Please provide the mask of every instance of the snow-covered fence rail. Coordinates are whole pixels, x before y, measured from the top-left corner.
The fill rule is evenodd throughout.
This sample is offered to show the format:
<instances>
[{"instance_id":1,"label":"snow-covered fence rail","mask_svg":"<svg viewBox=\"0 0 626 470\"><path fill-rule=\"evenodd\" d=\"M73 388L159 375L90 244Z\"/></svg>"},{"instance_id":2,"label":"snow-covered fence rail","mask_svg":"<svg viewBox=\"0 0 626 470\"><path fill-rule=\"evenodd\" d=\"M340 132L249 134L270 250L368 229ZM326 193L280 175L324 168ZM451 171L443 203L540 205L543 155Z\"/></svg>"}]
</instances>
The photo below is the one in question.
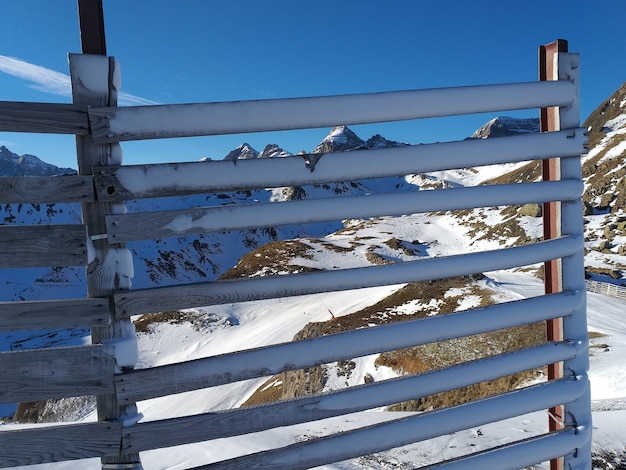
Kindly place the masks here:
<instances>
[{"instance_id":1,"label":"snow-covered fence rail","mask_svg":"<svg viewBox=\"0 0 626 470\"><path fill-rule=\"evenodd\" d=\"M284 372L366 355L455 338L569 315L584 299L582 293L560 293L544 298L534 298L487 307L472 312L473 325L467 325L467 318L462 314L454 314L428 319L375 327L247 351L242 351L216 357L196 360L182 364L132 371L117 378L118 392L121 402L129 402L161 396ZM165 380L169 376L176 377L177 381ZM212 372L202 374L202 370Z\"/></svg>"},{"instance_id":2,"label":"snow-covered fence rail","mask_svg":"<svg viewBox=\"0 0 626 470\"><path fill-rule=\"evenodd\" d=\"M277 159L253 159L236 161L221 161L166 163L150 165L127 165L96 168L93 177L98 200L114 202L124 200L225 191L236 191L264 187L296 186L391 176L421 172L430 172L462 167L468 160L477 166L578 155L585 139L586 129L578 128L564 131L508 137L504 139L479 139L362 151L341 152L324 154L308 154Z\"/></svg>"},{"instance_id":3,"label":"snow-covered fence rail","mask_svg":"<svg viewBox=\"0 0 626 470\"><path fill-rule=\"evenodd\" d=\"M554 257L572 256L580 243L579 237L565 236L558 239L516 247L451 256L430 258L398 264L394 264L280 276L259 277L218 282L195 283L183 285L125 291L114 294L114 302L119 313L126 316L163 311L174 308L187 308L310 294L439 279L538 263Z\"/></svg>"},{"instance_id":4,"label":"snow-covered fence rail","mask_svg":"<svg viewBox=\"0 0 626 470\"><path fill-rule=\"evenodd\" d=\"M582 182L574 180L557 182L535 183L448 189L444 192L420 192L400 194L380 194L366 197L327 198L323 199L187 209L159 212L107 216L107 231L110 242L121 242L213 232L338 220L365 218L381 216L399 216L412 213L464 209L489 206L491 201L498 200L501 205L534 203L573 199L576 193L582 191Z\"/></svg>"},{"instance_id":5,"label":"snow-covered fence rail","mask_svg":"<svg viewBox=\"0 0 626 470\"><path fill-rule=\"evenodd\" d=\"M626 299L626 287L614 284L601 282L597 281L587 280L586 283L586 288L588 292L597 293L622 299Z\"/></svg>"},{"instance_id":6,"label":"snow-covered fence rail","mask_svg":"<svg viewBox=\"0 0 626 470\"><path fill-rule=\"evenodd\" d=\"M99 143L162 138L181 137L324 127L332 127L338 123L359 124L396 121L477 113L559 106L572 106L576 100L576 86L573 82L565 81L531 82L448 88L318 97L191 104L126 107L120 108L90 108L88 112L94 140Z\"/></svg>"},{"instance_id":7,"label":"snow-covered fence rail","mask_svg":"<svg viewBox=\"0 0 626 470\"><path fill-rule=\"evenodd\" d=\"M100 456L107 465L139 469L138 452L234 436L386 406L552 364L563 363L563 378L466 404L212 464L202 468L307 468L400 446L533 411L565 406L563 428L494 449L443 463L451 467L498 468L504 463L525 466L561 457L572 467L590 467L590 422L584 282L580 154L584 152L585 130L578 127L578 56L565 53L563 77L557 81L260 101L116 108L117 65L104 57L70 56L75 105L0 103L0 131L75 133L78 137L80 175L60 178L0 178L0 202L83 202L84 225L0 227L0 267L90 264L86 299L0 302L0 331L91 326L94 346L0 353L0 403L98 394L100 422L0 431L5 450L0 458L0 467ZM400 215L422 212L558 201L562 207L561 234L555 238L520 246L378 266L131 290L119 284L121 271L103 265L109 252L116 265L124 265L129 253L122 244L127 241L318 221ZM131 316L178 309L424 281L534 264L559 259L563 270L560 292L446 315L362 329L135 371L122 352L135 337L127 335ZM390 121L539 107L562 107L564 130L534 135L272 159L123 166L114 156L117 141L277 130ZM434 371L261 406L135 423L135 402L383 352L555 319L563 319L564 339ZM132 199L335 182L560 157L561 180L548 182L434 190L406 193L123 214L119 204ZM88 259L87 244L94 250Z\"/></svg>"}]
</instances>

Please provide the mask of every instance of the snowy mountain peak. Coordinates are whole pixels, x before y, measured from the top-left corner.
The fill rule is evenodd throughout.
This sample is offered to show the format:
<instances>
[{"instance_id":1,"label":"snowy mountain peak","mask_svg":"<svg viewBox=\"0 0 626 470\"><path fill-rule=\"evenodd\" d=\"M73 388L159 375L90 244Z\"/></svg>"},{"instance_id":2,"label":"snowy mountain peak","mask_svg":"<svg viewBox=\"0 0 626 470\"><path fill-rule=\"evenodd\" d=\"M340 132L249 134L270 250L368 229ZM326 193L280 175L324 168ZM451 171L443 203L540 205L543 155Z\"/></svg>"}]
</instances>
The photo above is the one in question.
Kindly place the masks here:
<instances>
[{"instance_id":1,"label":"snowy mountain peak","mask_svg":"<svg viewBox=\"0 0 626 470\"><path fill-rule=\"evenodd\" d=\"M322 153L337 152L349 150L353 150L361 148L365 148L365 142L346 126L336 126L331 131L314 150L313 153Z\"/></svg>"},{"instance_id":2,"label":"snowy mountain peak","mask_svg":"<svg viewBox=\"0 0 626 470\"><path fill-rule=\"evenodd\" d=\"M247 143L243 143L235 149L230 152L224 159L225 160L251 159L258 158L259 152L253 148Z\"/></svg>"},{"instance_id":3,"label":"snowy mountain peak","mask_svg":"<svg viewBox=\"0 0 626 470\"><path fill-rule=\"evenodd\" d=\"M387 139L379 134L375 134L375 135L369 138L366 143L367 148L372 149L382 148L397 147L406 146L411 144L392 141Z\"/></svg>"},{"instance_id":4,"label":"snowy mountain peak","mask_svg":"<svg viewBox=\"0 0 626 470\"><path fill-rule=\"evenodd\" d=\"M0 176L51 176L76 173L76 171L70 168L62 168L44 162L34 155L25 154L20 156L12 152L6 146L0 146Z\"/></svg>"},{"instance_id":5,"label":"snowy mountain peak","mask_svg":"<svg viewBox=\"0 0 626 470\"><path fill-rule=\"evenodd\" d=\"M291 153L284 150L275 144L268 144L258 156L258 158L271 158L284 157L291 156Z\"/></svg>"},{"instance_id":6,"label":"snowy mountain peak","mask_svg":"<svg viewBox=\"0 0 626 470\"><path fill-rule=\"evenodd\" d=\"M491 120L474 132L471 138L484 138L508 136L520 134L539 132L539 118L514 118L506 116L500 116Z\"/></svg>"}]
</instances>

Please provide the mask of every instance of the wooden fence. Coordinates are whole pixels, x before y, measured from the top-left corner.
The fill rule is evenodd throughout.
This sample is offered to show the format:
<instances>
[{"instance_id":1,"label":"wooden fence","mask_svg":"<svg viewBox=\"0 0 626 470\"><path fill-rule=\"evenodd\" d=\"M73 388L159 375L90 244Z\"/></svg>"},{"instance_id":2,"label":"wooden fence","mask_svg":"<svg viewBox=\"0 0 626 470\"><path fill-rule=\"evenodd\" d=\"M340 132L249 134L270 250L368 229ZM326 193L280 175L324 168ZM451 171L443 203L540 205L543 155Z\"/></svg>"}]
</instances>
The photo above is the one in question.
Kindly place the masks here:
<instances>
[{"instance_id":1,"label":"wooden fence","mask_svg":"<svg viewBox=\"0 0 626 470\"><path fill-rule=\"evenodd\" d=\"M497 468L513 459L519 467L561 457L575 468L590 466L590 416L583 251L580 154L584 152L586 130L578 127L578 55L558 54L563 80L299 99L117 108L116 62L104 56L73 53L70 58L74 103L70 105L0 102L0 131L69 133L77 135L79 176L0 178L0 203L81 202L84 223L72 226L0 226L0 267L88 266L84 299L0 303L0 331L81 327L92 327L92 346L0 353L0 403L91 395L98 396L98 422L1 430L0 467L97 457L109 468L141 468L140 451L239 435L385 406L555 363L564 363L564 377L494 397L320 439L215 463L202 468L307 468L372 453L562 404L567 412L559 430L509 444L446 462L447 468ZM129 289L131 255L124 242L273 225L554 201L561 201L561 236L522 246L387 265L302 274L207 282L137 290ZM370 328L134 371L136 340L129 317L160 311L430 280L545 262L555 258L562 264L561 292L441 316ZM522 136L273 159L122 166L118 141L328 126L541 107L561 107L563 130ZM552 319L563 319L564 338L535 347L435 371L262 406L135 423L136 402L356 357ZM561 179L557 181L275 203L126 214L118 208L125 200L231 190L313 184L560 157Z\"/></svg>"},{"instance_id":2,"label":"wooden fence","mask_svg":"<svg viewBox=\"0 0 626 470\"><path fill-rule=\"evenodd\" d=\"M626 299L626 287L614 284L601 282L597 281L587 280L586 283L586 289L588 292L597 293L618 298L622 299Z\"/></svg>"}]
</instances>

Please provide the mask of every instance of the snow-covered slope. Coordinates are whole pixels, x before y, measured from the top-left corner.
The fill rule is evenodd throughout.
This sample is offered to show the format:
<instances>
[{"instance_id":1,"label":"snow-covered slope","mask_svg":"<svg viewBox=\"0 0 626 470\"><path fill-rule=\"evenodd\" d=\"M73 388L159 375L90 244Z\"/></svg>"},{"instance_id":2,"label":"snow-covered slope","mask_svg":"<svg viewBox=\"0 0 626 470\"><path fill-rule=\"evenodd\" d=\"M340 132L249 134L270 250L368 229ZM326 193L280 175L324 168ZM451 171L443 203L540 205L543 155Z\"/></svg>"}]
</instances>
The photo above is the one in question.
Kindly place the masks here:
<instances>
[{"instance_id":1,"label":"snow-covered slope","mask_svg":"<svg viewBox=\"0 0 626 470\"><path fill-rule=\"evenodd\" d=\"M166 364L289 340L308 323L330 320L330 312L339 319L388 296L397 287L392 286L363 290L186 310L188 321L149 324L139 336L141 367ZM593 332L591 366L592 395L594 399L594 449L610 450L620 455L626 443L625 412L621 410L626 392L622 359L626 349L626 328L622 320L624 304L622 300L589 294L589 329ZM396 250L386 243L392 236L399 240L419 240L421 253L432 255L475 249L469 245L462 226L417 215L403 218L382 219L352 227L344 233L333 234L311 243L315 255L306 262L324 270L367 263L367 254L373 246L384 259L419 256L420 252L409 255L398 244ZM403 415L379 410L305 425L293 426L247 436L141 453L145 468L156 469L185 468L292 443L386 420L395 419ZM534 413L480 428L456 433L431 441L323 467L327 470L409 468L500 444L506 435L529 437L545 429L547 419L544 413ZM187 415L240 406L265 380L257 379L229 385L186 393L139 403L139 409L147 420ZM513 271L487 273L480 285L502 301L540 294L544 286L531 272ZM390 368L375 365L375 356L357 359L349 377L332 375L327 386L340 386L341 382L362 383L366 375L377 381L395 375ZM75 468L76 461L51 465L34 466L29 468ZM344 251L337 249L359 239L363 248ZM100 464L97 459L81 462L81 468L98 469ZM302 263L301 259L294 258L290 263Z\"/></svg>"},{"instance_id":2,"label":"snow-covered slope","mask_svg":"<svg viewBox=\"0 0 626 470\"><path fill-rule=\"evenodd\" d=\"M268 228L266 232L232 234L227 238L198 237L183 241L170 239L151 246L140 243L130 245L138 263L145 263L145 270L136 265L135 286L142 286L209 279L226 272L245 253L270 241L296 238L301 250L279 262L300 269L333 269L403 261L424 256L446 255L522 242L541 236L537 213L506 212L496 207L442 214L420 214L364 221L354 220L313 227ZM187 321L148 323L139 335L140 367L149 367L290 340L308 324L343 317L383 300L401 286L392 286L373 289L186 310ZM623 406L626 384L621 360L626 349L626 330L623 326L624 301L589 293L589 328L593 332L591 366L592 394L595 410L594 448L609 450L622 456L626 444ZM146 468L185 468L275 446L279 446L378 421L398 418L398 413L378 412L275 430L244 437L141 453ZM185 204L198 205L283 200L298 197L314 197L425 189L438 186L457 186L486 181L511 169L487 167L368 181L348 182L342 185L276 189L183 198ZM546 414L537 413L476 430L458 433L429 442L328 466L327 469L359 469L408 468L503 443L500 436L513 433L528 436L545 429ZM146 420L193 414L242 405L267 379L259 379L142 402L138 405ZM488 273L476 283L499 301L540 293L543 285L531 269ZM378 380L392 376L397 372L375 363L376 357L355 359L349 378L330 370L329 387L360 383L367 377ZM365 142L346 128L334 128L319 151L330 152L349 141L360 148L374 148L385 140L378 136ZM601 257L591 253L587 263L610 264L620 277L626 264L618 245L624 243L615 226L613 240ZM606 133L597 143L606 148L623 125L619 112L603 125ZM609 214L608 207L605 213L588 215L588 231L594 229L598 238L587 243L601 242L607 224L597 217ZM129 203L129 210L166 209L171 202L161 201ZM245 155L280 157L284 151L277 146L260 152L243 148ZM437 309L437 299L416 299L406 308ZM472 308L478 301L473 293L462 290L466 302L459 308ZM82 468L99 468L98 460L87 461ZM70 462L44 468L77 468ZM270 274L273 268L261 265L259 274ZM43 217L41 208L27 217ZM623 152L610 158L624 161ZM24 283L22 296L30 292ZM602 279L623 282L605 275ZM529 128L518 126L524 133Z\"/></svg>"}]
</instances>

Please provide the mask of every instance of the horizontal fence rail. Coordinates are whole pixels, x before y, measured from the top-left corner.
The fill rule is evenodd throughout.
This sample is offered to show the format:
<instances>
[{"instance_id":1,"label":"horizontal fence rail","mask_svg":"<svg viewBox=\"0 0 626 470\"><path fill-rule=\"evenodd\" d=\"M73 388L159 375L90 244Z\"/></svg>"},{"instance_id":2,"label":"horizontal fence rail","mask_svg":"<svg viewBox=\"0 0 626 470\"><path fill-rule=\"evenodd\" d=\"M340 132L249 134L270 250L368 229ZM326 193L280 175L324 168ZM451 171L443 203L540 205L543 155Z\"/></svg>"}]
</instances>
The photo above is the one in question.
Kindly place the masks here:
<instances>
[{"instance_id":1,"label":"horizontal fence rail","mask_svg":"<svg viewBox=\"0 0 626 470\"><path fill-rule=\"evenodd\" d=\"M515 470L519 468L531 467L535 464L563 456L574 454L591 439L592 427L588 426L567 426L562 430L541 435L508 444L437 464L421 467L427 470L471 470L496 469L508 469Z\"/></svg>"},{"instance_id":2,"label":"horizontal fence rail","mask_svg":"<svg viewBox=\"0 0 626 470\"><path fill-rule=\"evenodd\" d=\"M32 428L13 430L0 430L0 439L2 443L3 450L0 454L0 468L5 468L17 466L99 457L116 453L119 447L122 428L122 421L103 422L59 425L55 426L39 426Z\"/></svg>"},{"instance_id":3,"label":"horizontal fence rail","mask_svg":"<svg viewBox=\"0 0 626 470\"><path fill-rule=\"evenodd\" d=\"M0 177L0 203L47 203L70 202L94 202L96 198L92 176L62 175L63 176L40 177L28 176Z\"/></svg>"},{"instance_id":4,"label":"horizontal fence rail","mask_svg":"<svg viewBox=\"0 0 626 470\"><path fill-rule=\"evenodd\" d=\"M0 403L13 403L17 401L29 401L100 394L112 391L112 383L107 379L114 373L115 363L113 351L109 346L100 345L74 347L5 352L0 352Z\"/></svg>"},{"instance_id":5,"label":"horizontal fence rail","mask_svg":"<svg viewBox=\"0 0 626 470\"><path fill-rule=\"evenodd\" d=\"M138 401L181 392L280 373L361 356L469 335L537 322L570 314L584 300L584 291L575 293L562 293L516 301L482 308L470 312L472 321L469 325L466 313L457 313L329 335L306 340L233 353L171 365L125 372L116 377L116 390L121 403Z\"/></svg>"},{"instance_id":6,"label":"horizontal fence rail","mask_svg":"<svg viewBox=\"0 0 626 470\"><path fill-rule=\"evenodd\" d=\"M141 423L126 430L123 441L124 450L130 452L141 451L257 432L280 426L286 426L338 416L419 398L532 369L574 357L577 351L572 343L549 343L543 345L464 364L440 370L353 387L343 390L247 408Z\"/></svg>"},{"instance_id":7,"label":"horizontal fence rail","mask_svg":"<svg viewBox=\"0 0 626 470\"><path fill-rule=\"evenodd\" d=\"M245 469L249 468L270 469L283 466L292 469L304 469L352 458L406 445L520 415L560 404L562 400L569 403L582 396L588 385L585 381L574 378L566 378L529 387L504 394L436 411L428 412L388 422L299 443L273 450L247 455L237 458L198 467L194 469ZM572 451L576 443L572 442Z\"/></svg>"},{"instance_id":8,"label":"horizontal fence rail","mask_svg":"<svg viewBox=\"0 0 626 470\"><path fill-rule=\"evenodd\" d=\"M84 135L89 134L89 121L86 107L82 107L70 104L38 103L0 101L0 132L9 132L48 133L61 134Z\"/></svg>"},{"instance_id":9,"label":"horizontal fence rail","mask_svg":"<svg viewBox=\"0 0 626 470\"><path fill-rule=\"evenodd\" d=\"M69 224L65 225L7 226L0 226L0 268L48 267L67 266L78 266L87 264L87 249L86 230L85 226L76 224Z\"/></svg>"},{"instance_id":10,"label":"horizontal fence rail","mask_svg":"<svg viewBox=\"0 0 626 470\"><path fill-rule=\"evenodd\" d=\"M303 224L326 221L391 216L400 216L418 212L431 212L493 206L572 200L580 197L583 190L583 182L576 180L561 180L561 181L453 188L442 191L419 191L333 198L326 198L255 204L231 205L159 212L151 212L106 216L110 244L154 238L176 237L185 235L297 224Z\"/></svg>"},{"instance_id":11,"label":"horizontal fence rail","mask_svg":"<svg viewBox=\"0 0 626 470\"><path fill-rule=\"evenodd\" d=\"M587 129L579 128L565 131L502 137L495 139L477 139L389 148L274 158L231 161L221 160L217 161L99 167L94 170L94 181L99 201L114 201L213 192L327 183L446 170L471 166L489 165L557 157L578 156L586 151L584 146L587 141Z\"/></svg>"},{"instance_id":12,"label":"horizontal fence rail","mask_svg":"<svg viewBox=\"0 0 626 470\"><path fill-rule=\"evenodd\" d=\"M94 141L98 143L108 143L133 140L273 131L325 127L332 127L338 123L351 124L361 124L501 111L572 105L576 97L576 87L574 83L565 80L548 82L531 82L448 88L303 98L192 104L145 106L114 108L89 108L89 118Z\"/></svg>"},{"instance_id":13,"label":"horizontal fence rail","mask_svg":"<svg viewBox=\"0 0 626 470\"><path fill-rule=\"evenodd\" d=\"M120 315L128 316L178 309L303 295L430 280L529 265L573 254L582 247L583 240L581 236L565 236L560 238L523 246L459 255L424 259L395 264L278 276L261 277L237 280L217 281L148 289L141 289L117 292L114 296L114 302Z\"/></svg>"},{"instance_id":14,"label":"horizontal fence rail","mask_svg":"<svg viewBox=\"0 0 626 470\"><path fill-rule=\"evenodd\" d=\"M37 330L46 329L73 328L109 325L111 316L108 299L90 298L82 298L80 299L73 299L38 301L0 302L0 331Z\"/></svg>"}]
</instances>

